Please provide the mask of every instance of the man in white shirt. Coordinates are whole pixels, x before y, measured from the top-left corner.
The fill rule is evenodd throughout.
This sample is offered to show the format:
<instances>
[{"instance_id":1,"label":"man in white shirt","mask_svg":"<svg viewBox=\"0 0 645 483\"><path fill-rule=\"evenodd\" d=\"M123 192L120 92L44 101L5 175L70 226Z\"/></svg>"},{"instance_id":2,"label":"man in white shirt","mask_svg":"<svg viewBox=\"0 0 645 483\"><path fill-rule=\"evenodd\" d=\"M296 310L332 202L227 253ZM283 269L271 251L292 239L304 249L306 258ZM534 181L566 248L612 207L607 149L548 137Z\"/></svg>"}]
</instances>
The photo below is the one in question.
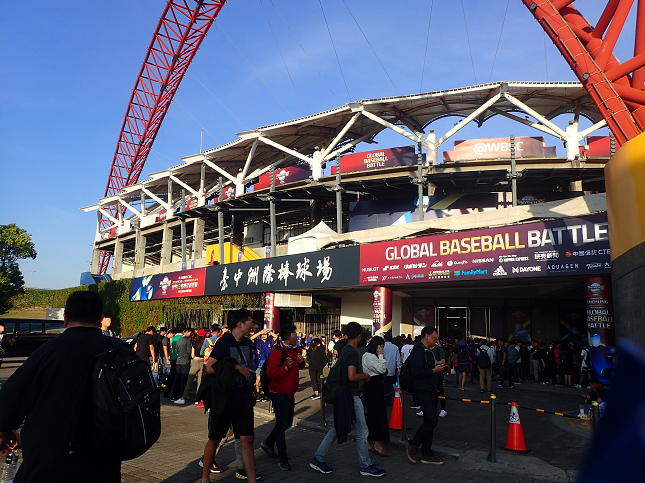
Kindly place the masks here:
<instances>
[{"instance_id":1,"label":"man in white shirt","mask_svg":"<svg viewBox=\"0 0 645 483\"><path fill-rule=\"evenodd\" d=\"M332 335L332 337L327 347L329 364L330 368L335 361L336 357L334 353L334 349L336 344L341 338L341 332L337 329Z\"/></svg>"},{"instance_id":2,"label":"man in white shirt","mask_svg":"<svg viewBox=\"0 0 645 483\"><path fill-rule=\"evenodd\" d=\"M401 365L401 359L398 347L392 343L392 336L390 332L386 332L383 336L384 340L386 341L384 347L384 355L387 367L387 374L384 380L384 392L386 404L391 405L393 404L395 395L394 388L397 377L400 373Z\"/></svg>"}]
</instances>

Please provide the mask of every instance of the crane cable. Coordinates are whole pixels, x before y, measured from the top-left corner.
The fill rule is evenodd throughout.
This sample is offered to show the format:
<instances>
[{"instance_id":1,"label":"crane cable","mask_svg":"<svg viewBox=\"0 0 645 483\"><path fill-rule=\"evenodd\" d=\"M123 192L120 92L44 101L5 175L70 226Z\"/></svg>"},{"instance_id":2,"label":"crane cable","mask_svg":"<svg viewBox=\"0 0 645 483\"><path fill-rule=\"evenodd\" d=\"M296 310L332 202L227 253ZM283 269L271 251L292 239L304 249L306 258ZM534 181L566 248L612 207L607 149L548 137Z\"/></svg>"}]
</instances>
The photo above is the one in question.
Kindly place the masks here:
<instances>
[{"instance_id":1,"label":"crane cable","mask_svg":"<svg viewBox=\"0 0 645 483\"><path fill-rule=\"evenodd\" d=\"M508 8L511 0L507 0L507 4L503 19L503 20L497 45L490 74L489 79L489 83L491 82L492 76L493 71L499 47L500 44L506 17L507 16Z\"/></svg>"},{"instance_id":2,"label":"crane cable","mask_svg":"<svg viewBox=\"0 0 645 483\"><path fill-rule=\"evenodd\" d=\"M472 53L471 45L470 44L468 30L463 0L461 0L462 11L465 25L466 31L467 40L470 54L471 64L475 81L475 84L477 84L477 81Z\"/></svg>"},{"instance_id":3,"label":"crane cable","mask_svg":"<svg viewBox=\"0 0 645 483\"><path fill-rule=\"evenodd\" d=\"M282 59L293 88L301 108L304 116L306 114L304 108L295 86L294 82L287 65L286 61L282 52L279 45L277 38L273 29L265 8L262 0L259 0L266 19L268 23L278 49Z\"/></svg>"},{"instance_id":4,"label":"crane cable","mask_svg":"<svg viewBox=\"0 0 645 483\"><path fill-rule=\"evenodd\" d=\"M215 35L222 51L227 59L230 66L233 71L236 78L245 95L245 96L257 118L259 123L261 122L258 113L255 108L253 103L250 98L247 91L242 83L240 78L237 73L236 69L235 69L231 60L226 52L220 39L215 28Z\"/></svg>"},{"instance_id":5,"label":"crane cable","mask_svg":"<svg viewBox=\"0 0 645 483\"><path fill-rule=\"evenodd\" d=\"M374 54L387 76L394 87L398 95L401 95L398 89L394 83L391 77L387 71L384 66L362 29L345 1L346 0L342 0L354 21Z\"/></svg>"},{"instance_id":6,"label":"crane cable","mask_svg":"<svg viewBox=\"0 0 645 483\"><path fill-rule=\"evenodd\" d=\"M432 0L431 5L430 12L430 16L428 26L426 42L422 72L420 87L419 92L422 92L422 88L425 68L428 47L429 41L429 36L431 23L432 15L434 0Z\"/></svg>"},{"instance_id":7,"label":"crane cable","mask_svg":"<svg viewBox=\"0 0 645 483\"><path fill-rule=\"evenodd\" d=\"M337 61L341 74L348 96L349 101L351 102L351 96L349 92L348 86L345 78L335 46L327 20L321 0L319 2L323 16L329 35L336 57Z\"/></svg>"},{"instance_id":8,"label":"crane cable","mask_svg":"<svg viewBox=\"0 0 645 483\"><path fill-rule=\"evenodd\" d=\"M215 22L229 40L242 56L271 93L288 114L290 118L294 118L287 108L269 86L263 78L250 62L231 38L224 29L219 22L215 21Z\"/></svg>"},{"instance_id":9,"label":"crane cable","mask_svg":"<svg viewBox=\"0 0 645 483\"><path fill-rule=\"evenodd\" d=\"M273 1L274 0L269 0L276 11L280 17L283 21L285 25L290 32L309 60L314 68L317 72L325 84L328 88L338 104L341 103L319 70L298 39L282 15L278 10Z\"/></svg>"}]
</instances>

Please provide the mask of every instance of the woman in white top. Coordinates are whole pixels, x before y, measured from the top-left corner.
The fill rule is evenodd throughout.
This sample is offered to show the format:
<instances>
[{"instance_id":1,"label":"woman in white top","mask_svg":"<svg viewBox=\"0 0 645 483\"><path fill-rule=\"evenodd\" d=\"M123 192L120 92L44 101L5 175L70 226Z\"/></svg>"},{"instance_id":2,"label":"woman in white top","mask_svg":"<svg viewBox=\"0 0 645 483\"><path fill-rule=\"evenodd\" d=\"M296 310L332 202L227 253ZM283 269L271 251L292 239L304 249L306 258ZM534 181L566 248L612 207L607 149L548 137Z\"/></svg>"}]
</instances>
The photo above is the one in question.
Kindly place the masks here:
<instances>
[{"instance_id":1,"label":"woman in white top","mask_svg":"<svg viewBox=\"0 0 645 483\"><path fill-rule=\"evenodd\" d=\"M367 408L368 446L369 450L382 456L390 456L389 452L383 447L383 443L389 442L389 431L387 417L387 409L385 403L383 387L384 377L387 373L386 361L384 357L384 338L375 335L370 341L367 347L367 351L362 358L362 367L363 373L371 375L371 379L365 382L363 391L365 403Z\"/></svg>"}]
</instances>

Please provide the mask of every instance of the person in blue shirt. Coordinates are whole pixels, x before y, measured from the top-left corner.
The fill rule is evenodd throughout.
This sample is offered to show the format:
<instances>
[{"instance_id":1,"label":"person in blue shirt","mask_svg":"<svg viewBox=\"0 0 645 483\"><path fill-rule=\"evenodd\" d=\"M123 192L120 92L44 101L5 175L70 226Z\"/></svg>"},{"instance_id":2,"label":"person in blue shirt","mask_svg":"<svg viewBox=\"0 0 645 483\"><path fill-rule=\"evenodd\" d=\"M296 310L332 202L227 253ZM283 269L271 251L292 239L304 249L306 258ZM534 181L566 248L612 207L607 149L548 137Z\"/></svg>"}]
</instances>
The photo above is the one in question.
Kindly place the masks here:
<instances>
[{"instance_id":1,"label":"person in blue shirt","mask_svg":"<svg viewBox=\"0 0 645 483\"><path fill-rule=\"evenodd\" d=\"M254 360L255 364L258 369L256 379L256 390L259 401L268 400L268 395L261 395L261 382L262 368L272 350L277 338L277 333L274 332L268 329L264 329L251 336L251 339L254 343L256 348Z\"/></svg>"}]
</instances>

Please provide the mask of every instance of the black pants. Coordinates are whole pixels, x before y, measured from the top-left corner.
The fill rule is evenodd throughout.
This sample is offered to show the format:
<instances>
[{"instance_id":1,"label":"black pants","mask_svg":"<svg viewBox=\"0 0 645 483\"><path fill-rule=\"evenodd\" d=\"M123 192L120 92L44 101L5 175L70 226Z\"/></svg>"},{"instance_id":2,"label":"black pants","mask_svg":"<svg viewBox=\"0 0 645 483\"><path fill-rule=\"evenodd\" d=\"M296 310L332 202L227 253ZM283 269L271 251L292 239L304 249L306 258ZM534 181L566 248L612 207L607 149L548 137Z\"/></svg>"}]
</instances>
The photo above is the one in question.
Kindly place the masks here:
<instances>
[{"instance_id":1,"label":"black pants","mask_svg":"<svg viewBox=\"0 0 645 483\"><path fill-rule=\"evenodd\" d=\"M446 411L446 404L444 386L444 377L442 373L438 373L440 374L437 374L437 388L438 396L441 396L445 399L439 399L439 402L442 410Z\"/></svg>"},{"instance_id":2,"label":"black pants","mask_svg":"<svg viewBox=\"0 0 645 483\"><path fill-rule=\"evenodd\" d=\"M319 393L321 392L320 385L321 381L321 377L323 373L322 369L318 370L311 370L310 368L309 373L311 382L314 393L314 395Z\"/></svg>"},{"instance_id":3,"label":"black pants","mask_svg":"<svg viewBox=\"0 0 645 483\"><path fill-rule=\"evenodd\" d=\"M480 380L479 379L480 375L479 374L479 368L478 363L475 362L471 363L471 368L470 383L472 384L474 379Z\"/></svg>"},{"instance_id":4,"label":"black pants","mask_svg":"<svg viewBox=\"0 0 645 483\"><path fill-rule=\"evenodd\" d=\"M396 383L397 377L396 375L392 376L384 376L383 388L384 398L386 405L393 405L394 400L395 396L394 385Z\"/></svg>"},{"instance_id":5,"label":"black pants","mask_svg":"<svg viewBox=\"0 0 645 483\"><path fill-rule=\"evenodd\" d=\"M501 364L500 367L500 372L499 385L503 386L506 379L508 379L509 383L509 387L512 387L514 384L512 376L510 373L509 366L508 364Z\"/></svg>"},{"instance_id":6,"label":"black pants","mask_svg":"<svg viewBox=\"0 0 645 483\"><path fill-rule=\"evenodd\" d=\"M411 444L422 448L422 456L428 457L433 456L432 447L434 428L438 425L437 405L438 395L436 391L430 392L421 392L417 391L415 394L423 412L423 423L410 441Z\"/></svg>"},{"instance_id":7,"label":"black pants","mask_svg":"<svg viewBox=\"0 0 645 483\"><path fill-rule=\"evenodd\" d=\"M176 360L171 360L170 363L170 369L166 382L166 386L164 392L164 397L168 397L170 394L173 387L174 382L176 375Z\"/></svg>"},{"instance_id":8,"label":"black pants","mask_svg":"<svg viewBox=\"0 0 645 483\"><path fill-rule=\"evenodd\" d=\"M190 371L190 363L186 364L176 364L176 376L172 388L172 396L175 398L181 398L188 380L188 376Z\"/></svg>"},{"instance_id":9,"label":"black pants","mask_svg":"<svg viewBox=\"0 0 645 483\"><path fill-rule=\"evenodd\" d=\"M270 394L270 398L272 402L275 416L275 426L265 441L270 448L275 444L277 448L279 460L281 462L288 462L285 433L288 428L292 425L294 413L294 399L284 395Z\"/></svg>"}]
</instances>

